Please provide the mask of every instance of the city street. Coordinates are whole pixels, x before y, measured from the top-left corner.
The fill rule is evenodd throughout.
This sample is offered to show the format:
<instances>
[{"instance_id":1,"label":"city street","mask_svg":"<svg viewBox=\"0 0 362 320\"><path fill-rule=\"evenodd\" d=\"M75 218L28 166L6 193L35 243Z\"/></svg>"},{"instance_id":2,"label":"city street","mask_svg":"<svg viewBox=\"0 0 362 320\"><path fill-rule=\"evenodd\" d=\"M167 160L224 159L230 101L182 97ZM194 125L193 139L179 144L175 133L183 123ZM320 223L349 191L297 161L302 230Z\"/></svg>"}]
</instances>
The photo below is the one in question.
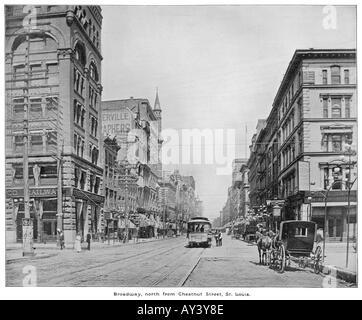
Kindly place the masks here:
<instances>
[{"instance_id":1,"label":"city street","mask_svg":"<svg viewBox=\"0 0 362 320\"><path fill-rule=\"evenodd\" d=\"M83 250L80 254L72 250L56 251L56 249L49 250L49 257L38 259L14 259L6 264L6 285L19 287L23 285L24 267L34 266L36 271L37 286L43 287L48 286L74 287L79 286L126 287L177 287L181 286L190 287L323 287L326 282L326 277L322 275L316 275L309 269L302 270L295 267L288 268L284 274L280 274L266 266L259 265L257 246L233 239L228 236L224 236L224 245L216 248L214 242L212 248L186 248L186 237L173 238L137 244L120 245L99 248L95 246L91 251ZM337 287L350 287L348 283L338 282Z\"/></svg>"}]
</instances>

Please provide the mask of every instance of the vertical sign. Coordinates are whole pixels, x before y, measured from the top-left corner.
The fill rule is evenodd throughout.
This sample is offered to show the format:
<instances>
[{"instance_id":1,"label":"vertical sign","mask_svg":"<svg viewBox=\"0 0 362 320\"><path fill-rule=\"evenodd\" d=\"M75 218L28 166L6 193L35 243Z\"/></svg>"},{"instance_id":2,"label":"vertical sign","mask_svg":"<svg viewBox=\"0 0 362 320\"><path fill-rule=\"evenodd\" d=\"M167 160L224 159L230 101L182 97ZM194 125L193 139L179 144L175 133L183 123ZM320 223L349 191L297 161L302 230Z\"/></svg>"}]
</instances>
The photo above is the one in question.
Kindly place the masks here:
<instances>
[{"instance_id":1,"label":"vertical sign","mask_svg":"<svg viewBox=\"0 0 362 320\"><path fill-rule=\"evenodd\" d=\"M30 218L23 218L22 221L23 241L23 246L24 252L27 252L27 254L32 254L34 253L33 244L33 220ZM25 249L29 249L30 247L30 253L29 251Z\"/></svg>"},{"instance_id":2,"label":"vertical sign","mask_svg":"<svg viewBox=\"0 0 362 320\"><path fill-rule=\"evenodd\" d=\"M298 163L298 175L299 181L298 185L299 191L309 191L310 189L310 179L309 164L308 162L300 161Z\"/></svg>"}]
</instances>

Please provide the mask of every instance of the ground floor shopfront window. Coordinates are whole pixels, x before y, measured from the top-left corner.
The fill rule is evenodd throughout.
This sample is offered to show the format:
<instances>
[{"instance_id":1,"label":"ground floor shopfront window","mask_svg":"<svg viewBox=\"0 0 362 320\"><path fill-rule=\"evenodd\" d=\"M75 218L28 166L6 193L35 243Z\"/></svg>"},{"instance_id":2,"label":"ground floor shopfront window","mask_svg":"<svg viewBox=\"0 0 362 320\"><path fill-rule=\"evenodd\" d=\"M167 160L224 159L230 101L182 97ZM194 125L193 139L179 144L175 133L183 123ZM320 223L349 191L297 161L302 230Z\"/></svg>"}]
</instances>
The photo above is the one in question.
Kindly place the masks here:
<instances>
[{"instance_id":1,"label":"ground floor shopfront window","mask_svg":"<svg viewBox=\"0 0 362 320\"><path fill-rule=\"evenodd\" d=\"M347 208L343 207L328 207L327 211L326 230L326 235L327 239L337 241L345 241L347 237L347 228L349 228L349 238L353 240L357 238L356 213L356 207L351 207L347 227ZM313 209L313 214L312 221L316 222L319 228L324 229L325 219L325 207L318 207Z\"/></svg>"},{"instance_id":2,"label":"ground floor shopfront window","mask_svg":"<svg viewBox=\"0 0 362 320\"><path fill-rule=\"evenodd\" d=\"M45 242L50 241L56 241L57 235L57 200L51 200L39 199L41 200L36 200L37 204L36 206L32 205L30 209L30 216L33 220L33 239L39 241ZM21 242L23 237L22 219L25 217L24 204L19 204L18 210L16 218L16 229L17 241Z\"/></svg>"}]
</instances>

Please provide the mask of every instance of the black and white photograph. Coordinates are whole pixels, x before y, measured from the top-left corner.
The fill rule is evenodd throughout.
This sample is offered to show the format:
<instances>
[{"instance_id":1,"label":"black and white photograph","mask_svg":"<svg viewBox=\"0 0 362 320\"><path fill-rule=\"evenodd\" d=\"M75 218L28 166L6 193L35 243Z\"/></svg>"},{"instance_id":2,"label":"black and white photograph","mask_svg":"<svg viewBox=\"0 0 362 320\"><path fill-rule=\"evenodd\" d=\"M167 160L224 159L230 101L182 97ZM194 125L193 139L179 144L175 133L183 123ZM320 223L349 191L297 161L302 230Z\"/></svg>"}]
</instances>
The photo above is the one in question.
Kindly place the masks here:
<instances>
[{"instance_id":1,"label":"black and white photograph","mask_svg":"<svg viewBox=\"0 0 362 320\"><path fill-rule=\"evenodd\" d=\"M162 287L161 296L173 296L176 287L176 298L235 298L257 288L358 289L358 231L357 30L357 5L297 4L289 5L203 4L165 5L69 4L4 4L3 124L3 232L6 287L118 288L119 296L142 297Z\"/></svg>"}]
</instances>

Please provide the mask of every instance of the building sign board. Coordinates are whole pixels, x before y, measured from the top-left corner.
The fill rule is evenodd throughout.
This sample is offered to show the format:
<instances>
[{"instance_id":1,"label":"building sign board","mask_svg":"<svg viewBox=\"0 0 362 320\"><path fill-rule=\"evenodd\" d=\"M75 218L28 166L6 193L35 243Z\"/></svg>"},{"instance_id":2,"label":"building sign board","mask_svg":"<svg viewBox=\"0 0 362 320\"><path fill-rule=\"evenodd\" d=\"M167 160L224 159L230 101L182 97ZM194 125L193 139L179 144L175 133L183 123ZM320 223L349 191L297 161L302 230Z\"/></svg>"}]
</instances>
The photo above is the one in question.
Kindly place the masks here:
<instances>
[{"instance_id":1,"label":"building sign board","mask_svg":"<svg viewBox=\"0 0 362 320\"><path fill-rule=\"evenodd\" d=\"M30 188L29 191L29 196L32 198L54 197L58 196L57 195L57 189L56 187L54 188ZM6 189L6 196L9 198L19 198L24 197L24 188L17 189L13 188L15 189Z\"/></svg>"}]
</instances>

